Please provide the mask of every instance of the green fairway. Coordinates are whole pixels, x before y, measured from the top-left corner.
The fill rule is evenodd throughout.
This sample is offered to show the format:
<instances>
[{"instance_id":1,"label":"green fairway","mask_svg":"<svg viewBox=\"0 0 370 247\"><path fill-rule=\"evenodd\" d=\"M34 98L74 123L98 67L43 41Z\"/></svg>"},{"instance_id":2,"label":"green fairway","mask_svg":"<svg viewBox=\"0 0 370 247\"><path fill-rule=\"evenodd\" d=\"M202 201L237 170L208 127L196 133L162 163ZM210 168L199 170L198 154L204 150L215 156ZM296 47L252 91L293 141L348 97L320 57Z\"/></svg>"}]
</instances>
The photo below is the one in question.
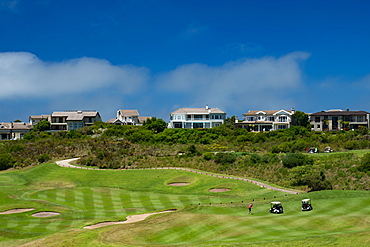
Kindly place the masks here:
<instances>
[{"instance_id":1,"label":"green fairway","mask_svg":"<svg viewBox=\"0 0 370 247\"><path fill-rule=\"evenodd\" d=\"M157 170L90 170L58 167L54 164L44 164L30 169L0 173L0 212L18 208L35 208L28 212L0 215L0 246L18 246L22 244L26 246L115 246L170 245L185 246L189 245L230 246L254 245L259 246L299 246L308 241L314 245L348 246L348 239L357 239L359 246L365 246L370 240L368 235L370 228L370 193L366 191L325 191L293 195L266 189L244 181L214 177L180 170L161 169ZM168 209L177 209L177 211L152 216L143 221L129 224L109 226L95 229L83 229L84 226L107 221L124 221L127 216L151 212L159 212ZM281 201L284 207L284 215L269 214L270 201ZM306 198L312 199L314 211L301 212L301 200ZM42 218L35 217L31 214L44 211L61 213L55 216ZM227 188L231 191L217 193L209 192L213 188ZM173 182L189 182L187 186L168 186ZM247 206L250 202L254 203L253 214L249 216Z\"/></svg>"}]
</instances>

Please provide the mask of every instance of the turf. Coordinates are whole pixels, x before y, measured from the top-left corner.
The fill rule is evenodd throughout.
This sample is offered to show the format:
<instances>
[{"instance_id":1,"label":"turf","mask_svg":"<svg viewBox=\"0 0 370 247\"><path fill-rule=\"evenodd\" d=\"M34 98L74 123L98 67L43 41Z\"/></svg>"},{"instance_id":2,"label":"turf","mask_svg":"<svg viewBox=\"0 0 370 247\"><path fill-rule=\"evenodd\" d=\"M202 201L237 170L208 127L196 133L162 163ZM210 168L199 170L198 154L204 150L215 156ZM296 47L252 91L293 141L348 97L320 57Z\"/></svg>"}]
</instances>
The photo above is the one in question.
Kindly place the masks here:
<instances>
[{"instance_id":1,"label":"turf","mask_svg":"<svg viewBox=\"0 0 370 247\"><path fill-rule=\"evenodd\" d=\"M306 194L292 195L265 189L244 181L220 178L177 170L88 170L58 167L54 164L45 164L30 169L0 173L0 211L17 208L36 208L32 211L18 214L0 215L0 246L18 246L22 244L29 246L138 246L148 245L167 246L197 246L201 245L218 246L299 246L308 241L314 245L350 246L348 239L356 239L358 246L364 245L370 241L368 235L370 228L370 193L366 191L324 191ZM176 212L157 215L150 217L144 221L131 224L110 226L92 230L83 229L84 226L99 222L125 220L128 215L159 211L177 208ZM285 213L281 215L269 214L270 201L280 200L284 207ZM301 212L300 203L303 198L311 198L315 210L307 212ZM31 214L39 211L56 211L62 215L45 218L35 218ZM167 186L172 182L190 182L190 185L181 187ZM228 192L216 193L208 192L212 188L231 188ZM247 204L254 202L253 215L247 215Z\"/></svg>"}]
</instances>

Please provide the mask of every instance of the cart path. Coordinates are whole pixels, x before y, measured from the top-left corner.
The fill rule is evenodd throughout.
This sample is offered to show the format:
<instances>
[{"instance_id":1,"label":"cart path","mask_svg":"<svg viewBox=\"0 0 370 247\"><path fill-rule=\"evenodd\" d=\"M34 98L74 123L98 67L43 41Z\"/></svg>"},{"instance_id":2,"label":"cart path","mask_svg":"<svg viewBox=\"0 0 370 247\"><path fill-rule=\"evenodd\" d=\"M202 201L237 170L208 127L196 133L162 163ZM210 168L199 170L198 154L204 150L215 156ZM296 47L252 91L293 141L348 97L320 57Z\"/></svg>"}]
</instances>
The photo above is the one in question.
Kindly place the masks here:
<instances>
[{"instance_id":1,"label":"cart path","mask_svg":"<svg viewBox=\"0 0 370 247\"><path fill-rule=\"evenodd\" d=\"M295 191L276 187L257 181L250 179L220 175L205 172L193 170L188 168L168 167L162 167L160 168L143 168L146 169L166 169L181 170L200 174L210 176L221 178L232 179L244 181L252 183L261 187L273 190L291 194L299 194L300 192ZM106 169L102 169L85 167L81 167L70 164L70 162L71 162L76 160L80 158L72 158L74 159L69 159L55 162L57 165L63 167L94 170L108 170Z\"/></svg>"}]
</instances>

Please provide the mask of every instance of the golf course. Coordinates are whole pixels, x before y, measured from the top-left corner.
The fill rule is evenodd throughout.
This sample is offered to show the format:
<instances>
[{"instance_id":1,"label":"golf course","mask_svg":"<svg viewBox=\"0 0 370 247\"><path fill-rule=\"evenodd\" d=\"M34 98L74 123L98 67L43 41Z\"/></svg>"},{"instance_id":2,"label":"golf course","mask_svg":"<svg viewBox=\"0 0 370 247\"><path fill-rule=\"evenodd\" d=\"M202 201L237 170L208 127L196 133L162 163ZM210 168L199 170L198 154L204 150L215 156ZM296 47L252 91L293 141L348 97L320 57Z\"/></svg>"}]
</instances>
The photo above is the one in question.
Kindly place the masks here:
<instances>
[{"instance_id":1,"label":"golf course","mask_svg":"<svg viewBox=\"0 0 370 247\"><path fill-rule=\"evenodd\" d=\"M247 181L207 175L184 170L166 169L109 170L68 168L59 166L54 163L47 163L20 170L4 171L0 172L0 246L235 246L367 246L370 241L370 191L329 190L307 193L303 192L291 193L268 189ZM269 210L271 201L280 201L284 208L284 214L271 214ZM301 201L307 198L311 199L313 210L305 212L301 211ZM249 203L253 203L252 215L247 213ZM106 223L95 227L90 227L99 223ZM129 218L133 221L125 223Z\"/></svg>"}]
</instances>

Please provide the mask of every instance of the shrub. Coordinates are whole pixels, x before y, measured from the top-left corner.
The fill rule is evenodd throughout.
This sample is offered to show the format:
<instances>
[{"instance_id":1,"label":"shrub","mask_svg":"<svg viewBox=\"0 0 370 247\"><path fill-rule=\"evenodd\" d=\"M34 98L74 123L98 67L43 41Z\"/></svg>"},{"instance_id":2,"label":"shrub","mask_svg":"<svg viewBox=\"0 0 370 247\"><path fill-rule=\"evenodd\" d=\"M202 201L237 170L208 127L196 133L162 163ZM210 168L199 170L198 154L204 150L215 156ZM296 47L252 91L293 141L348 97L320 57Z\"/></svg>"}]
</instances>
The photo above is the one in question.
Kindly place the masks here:
<instances>
[{"instance_id":1,"label":"shrub","mask_svg":"<svg viewBox=\"0 0 370 247\"><path fill-rule=\"evenodd\" d=\"M219 164L233 164L236 160L236 155L233 153L217 153L215 156L215 162Z\"/></svg>"},{"instance_id":2,"label":"shrub","mask_svg":"<svg viewBox=\"0 0 370 247\"><path fill-rule=\"evenodd\" d=\"M292 168L297 166L312 165L313 163L313 159L301 153L287 153L282 160L283 165L288 168Z\"/></svg>"},{"instance_id":3,"label":"shrub","mask_svg":"<svg viewBox=\"0 0 370 247\"><path fill-rule=\"evenodd\" d=\"M362 157L360 167L359 165L359 170L365 172L370 171L370 153L367 153Z\"/></svg>"},{"instance_id":4,"label":"shrub","mask_svg":"<svg viewBox=\"0 0 370 247\"><path fill-rule=\"evenodd\" d=\"M357 149L359 148L359 144L358 142L354 140L351 140L344 143L344 148L351 150Z\"/></svg>"},{"instance_id":5,"label":"shrub","mask_svg":"<svg viewBox=\"0 0 370 247\"><path fill-rule=\"evenodd\" d=\"M206 160L211 160L214 156L214 154L209 152L207 152L203 154L203 158Z\"/></svg>"},{"instance_id":6,"label":"shrub","mask_svg":"<svg viewBox=\"0 0 370 247\"><path fill-rule=\"evenodd\" d=\"M7 153L3 153L5 154L0 154L0 170L5 170L12 167L16 162L16 161L13 156Z\"/></svg>"},{"instance_id":7,"label":"shrub","mask_svg":"<svg viewBox=\"0 0 370 247\"><path fill-rule=\"evenodd\" d=\"M39 154L38 160L40 163L44 163L48 161L49 159L50 161L50 157L49 154L41 154L40 156Z\"/></svg>"}]
</instances>

